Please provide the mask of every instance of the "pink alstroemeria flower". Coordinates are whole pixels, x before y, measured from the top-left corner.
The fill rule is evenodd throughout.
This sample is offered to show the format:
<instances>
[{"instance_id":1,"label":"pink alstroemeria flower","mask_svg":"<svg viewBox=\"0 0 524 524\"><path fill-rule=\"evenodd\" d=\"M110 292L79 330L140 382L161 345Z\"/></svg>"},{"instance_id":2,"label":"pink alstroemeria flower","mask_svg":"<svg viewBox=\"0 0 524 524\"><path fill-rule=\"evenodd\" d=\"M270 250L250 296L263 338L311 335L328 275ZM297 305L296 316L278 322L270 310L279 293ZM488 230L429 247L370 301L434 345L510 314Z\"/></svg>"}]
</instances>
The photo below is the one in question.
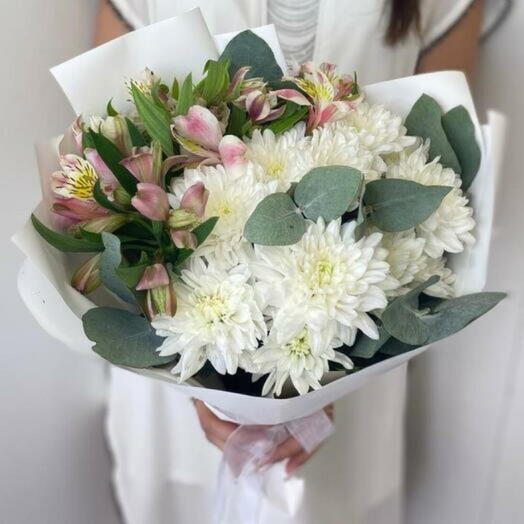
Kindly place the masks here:
<instances>
[{"instance_id":1,"label":"pink alstroemeria flower","mask_svg":"<svg viewBox=\"0 0 524 524\"><path fill-rule=\"evenodd\" d=\"M131 156L125 158L119 163L122 165L132 173L139 182L152 183L160 186L161 174L161 155L159 160L155 161L155 151L148 147L142 147L140 148L133 148Z\"/></svg>"},{"instance_id":2,"label":"pink alstroemeria flower","mask_svg":"<svg viewBox=\"0 0 524 524\"><path fill-rule=\"evenodd\" d=\"M164 265L160 263L157 263L146 267L138 283L135 288L137 290L147 290L156 288L161 286L168 285L170 281L168 273Z\"/></svg>"},{"instance_id":3,"label":"pink alstroemeria flower","mask_svg":"<svg viewBox=\"0 0 524 524\"><path fill-rule=\"evenodd\" d=\"M207 190L202 182L197 182L188 188L184 193L181 200L180 207L183 209L192 211L199 220L204 216L205 209L209 196L209 191Z\"/></svg>"},{"instance_id":4,"label":"pink alstroemeria flower","mask_svg":"<svg viewBox=\"0 0 524 524\"><path fill-rule=\"evenodd\" d=\"M82 200L75 198L68 198L56 197L51 208L53 212L74 222L89 220L94 218L101 217L108 215L109 211L101 206L92 199Z\"/></svg>"},{"instance_id":5,"label":"pink alstroemeria flower","mask_svg":"<svg viewBox=\"0 0 524 524\"><path fill-rule=\"evenodd\" d=\"M200 164L214 164L223 163L226 168L236 169L244 165L246 161L241 152L243 145L240 139L232 135L223 136L220 124L217 118L209 109L199 106L192 106L188 111L187 115L175 117L172 131L175 138L180 144L186 154L168 158L164 163L164 168L177 164L192 166Z\"/></svg>"},{"instance_id":6,"label":"pink alstroemeria flower","mask_svg":"<svg viewBox=\"0 0 524 524\"><path fill-rule=\"evenodd\" d=\"M167 220L169 213L169 204L167 194L162 188L155 184L149 183L139 183L137 186L137 193L131 200L131 204L144 216L152 220L163 221Z\"/></svg>"},{"instance_id":7,"label":"pink alstroemeria flower","mask_svg":"<svg viewBox=\"0 0 524 524\"><path fill-rule=\"evenodd\" d=\"M180 249L186 248L195 249L197 248L198 243L195 235L189 231L181 229L182 230L171 230L170 235L175 246Z\"/></svg>"},{"instance_id":8,"label":"pink alstroemeria flower","mask_svg":"<svg viewBox=\"0 0 524 524\"><path fill-rule=\"evenodd\" d=\"M98 116L91 116L89 122L89 127L93 130L102 134L117 146L120 151L125 155L130 154L133 147L127 123L124 117L120 115L116 115L103 118Z\"/></svg>"},{"instance_id":9,"label":"pink alstroemeria flower","mask_svg":"<svg viewBox=\"0 0 524 524\"><path fill-rule=\"evenodd\" d=\"M311 130L328 122L339 119L346 113L354 108L362 98L361 94L355 81L348 75L338 76L334 65L329 63L323 63L316 67L311 63L306 63L301 66L296 76L289 79L297 85L310 99L310 107L308 119L308 129Z\"/></svg>"},{"instance_id":10,"label":"pink alstroemeria flower","mask_svg":"<svg viewBox=\"0 0 524 524\"><path fill-rule=\"evenodd\" d=\"M84 152L85 156L88 161L95 169L101 181L101 185L102 189L106 194L110 194L118 187L119 183L110 169L109 169L96 150L92 148L86 148Z\"/></svg>"}]
</instances>

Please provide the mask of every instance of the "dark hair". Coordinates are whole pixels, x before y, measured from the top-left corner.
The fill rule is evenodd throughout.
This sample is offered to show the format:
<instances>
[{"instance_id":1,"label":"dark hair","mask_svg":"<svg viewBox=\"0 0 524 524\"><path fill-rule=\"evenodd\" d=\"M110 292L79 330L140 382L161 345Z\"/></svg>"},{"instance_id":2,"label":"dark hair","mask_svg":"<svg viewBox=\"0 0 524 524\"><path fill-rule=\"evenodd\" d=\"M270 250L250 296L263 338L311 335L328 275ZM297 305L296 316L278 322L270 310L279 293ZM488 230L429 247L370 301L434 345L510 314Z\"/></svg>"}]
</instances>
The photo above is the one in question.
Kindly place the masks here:
<instances>
[{"instance_id":1,"label":"dark hair","mask_svg":"<svg viewBox=\"0 0 524 524\"><path fill-rule=\"evenodd\" d=\"M419 0L390 0L389 12L389 22L385 36L385 41L390 45L394 45L404 40L412 29L419 30L420 22L420 13Z\"/></svg>"}]
</instances>

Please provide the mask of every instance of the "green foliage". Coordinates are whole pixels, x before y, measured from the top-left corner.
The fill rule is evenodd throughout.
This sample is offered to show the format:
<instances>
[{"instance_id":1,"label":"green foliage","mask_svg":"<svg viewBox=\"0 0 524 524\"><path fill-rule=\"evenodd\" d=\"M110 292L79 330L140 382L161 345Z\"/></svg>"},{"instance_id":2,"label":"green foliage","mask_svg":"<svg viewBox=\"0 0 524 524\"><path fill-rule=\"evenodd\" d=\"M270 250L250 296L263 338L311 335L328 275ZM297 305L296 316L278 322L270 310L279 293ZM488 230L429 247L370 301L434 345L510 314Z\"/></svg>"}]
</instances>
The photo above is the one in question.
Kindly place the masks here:
<instances>
[{"instance_id":1,"label":"green foliage","mask_svg":"<svg viewBox=\"0 0 524 524\"><path fill-rule=\"evenodd\" d=\"M448 194L452 187L448 186L427 186L411 181L400 179L389 178L372 181L365 185L364 205L372 207L368 219L382 231L394 232L403 231L416 226L428 218L440 205L444 197Z\"/></svg>"},{"instance_id":2,"label":"green foliage","mask_svg":"<svg viewBox=\"0 0 524 524\"><path fill-rule=\"evenodd\" d=\"M440 155L440 161L445 167L449 167L459 174L461 173L461 166L444 130L442 123L442 111L437 101L424 93L417 101L412 108L405 122L406 127L409 135L417 136L430 139L430 147L429 154L431 160Z\"/></svg>"},{"instance_id":3,"label":"green foliage","mask_svg":"<svg viewBox=\"0 0 524 524\"><path fill-rule=\"evenodd\" d=\"M145 252L142 252L140 259L137 264L128 266L120 266L115 268L115 273L118 278L130 289L134 289L138 283L149 263L148 257Z\"/></svg>"},{"instance_id":4,"label":"green foliage","mask_svg":"<svg viewBox=\"0 0 524 524\"><path fill-rule=\"evenodd\" d=\"M213 230L219 218L217 217L210 217L205 221L197 226L197 227L193 229L192 233L195 235L198 245L200 245L206 240L209 235Z\"/></svg>"},{"instance_id":5,"label":"green foliage","mask_svg":"<svg viewBox=\"0 0 524 524\"><path fill-rule=\"evenodd\" d=\"M269 129L278 135L283 133L292 127L300 121L307 115L309 108L304 106L301 106L288 100L285 105L284 113L279 118L264 125L264 129Z\"/></svg>"},{"instance_id":6,"label":"green foliage","mask_svg":"<svg viewBox=\"0 0 524 524\"><path fill-rule=\"evenodd\" d=\"M190 72L185 79L180 90L175 109L175 116L181 115L185 115L193 103L193 89L192 76Z\"/></svg>"},{"instance_id":7,"label":"green foliage","mask_svg":"<svg viewBox=\"0 0 524 524\"><path fill-rule=\"evenodd\" d=\"M457 106L446 113L442 118L442 124L448 139L457 156L462 169L461 177L462 181L462 190L467 191L471 185L479 169L481 160L481 152L475 136L475 130L474 125L468 112L463 106Z\"/></svg>"},{"instance_id":8,"label":"green foliage","mask_svg":"<svg viewBox=\"0 0 524 524\"><path fill-rule=\"evenodd\" d=\"M286 193L274 193L264 198L257 206L247 222L244 231L244 237L251 242L262 245L288 245L296 243L306 231L306 222L295 205L291 197Z\"/></svg>"},{"instance_id":9,"label":"green foliage","mask_svg":"<svg viewBox=\"0 0 524 524\"><path fill-rule=\"evenodd\" d=\"M108 116L114 116L118 115L118 111L116 111L112 105L112 99L110 99L107 105L106 111Z\"/></svg>"},{"instance_id":10,"label":"green foliage","mask_svg":"<svg viewBox=\"0 0 524 524\"><path fill-rule=\"evenodd\" d=\"M104 247L101 241L88 240L84 238L79 239L72 236L56 232L50 229L46 226L32 213L31 220L34 228L47 242L60 251L65 252L74 252L79 253L83 252L88 253L99 252L103 251Z\"/></svg>"},{"instance_id":11,"label":"green foliage","mask_svg":"<svg viewBox=\"0 0 524 524\"><path fill-rule=\"evenodd\" d=\"M98 179L95 184L93 190L93 196L97 203L101 206L107 209L115 212L120 213L125 212L121 208L112 201L111 202L103 191L102 191L100 183L100 179Z\"/></svg>"},{"instance_id":12,"label":"green foliage","mask_svg":"<svg viewBox=\"0 0 524 524\"><path fill-rule=\"evenodd\" d=\"M374 357L375 355L391 337L389 333L380 325L378 329L379 333L379 339L372 339L361 333L358 336L353 346L350 347L344 352L348 357L369 359Z\"/></svg>"},{"instance_id":13,"label":"green foliage","mask_svg":"<svg viewBox=\"0 0 524 524\"><path fill-rule=\"evenodd\" d=\"M198 89L199 93L208 105L215 105L222 101L229 86L230 80L229 74L228 72L229 64L228 60L221 60L217 61L209 59L205 66L204 70L206 74L199 84Z\"/></svg>"},{"instance_id":14,"label":"green foliage","mask_svg":"<svg viewBox=\"0 0 524 524\"><path fill-rule=\"evenodd\" d=\"M295 202L306 217L315 222L320 216L327 222L338 218L343 215L358 196L363 178L361 172L349 166L332 166L318 167L311 170L300 180L294 191L294 198Z\"/></svg>"},{"instance_id":15,"label":"green foliage","mask_svg":"<svg viewBox=\"0 0 524 524\"><path fill-rule=\"evenodd\" d=\"M251 68L247 73L246 78L260 77L267 81L282 80L283 73L275 58L273 52L269 46L263 39L256 35L251 30L247 30L240 33L231 40L226 47L221 55L221 59L228 59L230 63L229 70L231 78L240 67L248 66Z\"/></svg>"},{"instance_id":16,"label":"green foliage","mask_svg":"<svg viewBox=\"0 0 524 524\"><path fill-rule=\"evenodd\" d=\"M98 307L88 311L82 318L85 333L88 338L95 343L93 350L103 358L116 365L138 368L144 368L166 364L174 360L175 356L162 357L156 350L162 343L163 339L156 335L148 320L143 317L124 310L108 307Z\"/></svg>"},{"instance_id":17,"label":"green foliage","mask_svg":"<svg viewBox=\"0 0 524 524\"><path fill-rule=\"evenodd\" d=\"M104 232L102 235L102 240L105 248L100 259L100 277L105 287L115 294L124 301L131 304L136 304L136 300L135 296L122 281L116 272L122 261L122 257L120 247L120 239L116 236L110 233Z\"/></svg>"},{"instance_id":18,"label":"green foliage","mask_svg":"<svg viewBox=\"0 0 524 524\"><path fill-rule=\"evenodd\" d=\"M118 148L109 140L103 134L90 130L89 133L94 146L102 159L118 181L127 192L132 196L136 193L136 187L138 182L131 172L126 169L120 162L124 157Z\"/></svg>"},{"instance_id":19,"label":"green foliage","mask_svg":"<svg viewBox=\"0 0 524 524\"><path fill-rule=\"evenodd\" d=\"M132 145L135 147L142 147L148 145L144 137L140 131L132 121L127 117L125 118L128 130Z\"/></svg>"},{"instance_id":20,"label":"green foliage","mask_svg":"<svg viewBox=\"0 0 524 524\"><path fill-rule=\"evenodd\" d=\"M133 83L131 83L131 93L138 113L149 135L160 143L164 152L167 156L171 156L174 152L170 126L171 126L171 115L167 109L156 104L153 99L145 94Z\"/></svg>"}]
</instances>

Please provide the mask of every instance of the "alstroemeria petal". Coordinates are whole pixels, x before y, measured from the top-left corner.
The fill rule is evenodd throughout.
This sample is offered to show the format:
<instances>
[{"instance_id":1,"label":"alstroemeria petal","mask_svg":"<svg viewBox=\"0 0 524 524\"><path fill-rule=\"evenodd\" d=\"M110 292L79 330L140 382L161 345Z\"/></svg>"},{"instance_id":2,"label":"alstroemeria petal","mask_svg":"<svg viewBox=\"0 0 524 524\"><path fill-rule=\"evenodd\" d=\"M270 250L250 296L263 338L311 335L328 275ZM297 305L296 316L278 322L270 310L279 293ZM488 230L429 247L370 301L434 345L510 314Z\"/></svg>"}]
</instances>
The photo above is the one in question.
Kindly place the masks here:
<instances>
[{"instance_id":1,"label":"alstroemeria petal","mask_svg":"<svg viewBox=\"0 0 524 524\"><path fill-rule=\"evenodd\" d=\"M234 174L247 163L246 155L247 147L245 143L239 138L233 135L226 135L221 140L218 148L221 160L224 166L230 173Z\"/></svg>"},{"instance_id":2,"label":"alstroemeria petal","mask_svg":"<svg viewBox=\"0 0 524 524\"><path fill-rule=\"evenodd\" d=\"M278 118L283 114L285 110L285 106L281 106L270 111L268 115L263 119L258 121L258 123L264 123L272 121Z\"/></svg>"},{"instance_id":3,"label":"alstroemeria petal","mask_svg":"<svg viewBox=\"0 0 524 524\"><path fill-rule=\"evenodd\" d=\"M147 267L146 268L135 289L138 290L146 290L156 288L170 283L169 276L166 269L164 265L160 263L156 263Z\"/></svg>"},{"instance_id":4,"label":"alstroemeria petal","mask_svg":"<svg viewBox=\"0 0 524 524\"><path fill-rule=\"evenodd\" d=\"M122 165L136 177L140 182L157 183L153 176L153 155L150 151L145 152L136 152L132 155L121 160L120 163Z\"/></svg>"},{"instance_id":5,"label":"alstroemeria petal","mask_svg":"<svg viewBox=\"0 0 524 524\"><path fill-rule=\"evenodd\" d=\"M209 195L209 191L207 190L202 182L197 182L188 188L183 195L181 201L180 206L181 208L193 211L198 218L202 218L204 215L205 209Z\"/></svg>"},{"instance_id":6,"label":"alstroemeria petal","mask_svg":"<svg viewBox=\"0 0 524 524\"><path fill-rule=\"evenodd\" d=\"M118 182L110 169L109 169L96 150L92 148L87 148L84 153L86 158L89 162L95 169L101 180L106 191L110 191L118 186Z\"/></svg>"},{"instance_id":7,"label":"alstroemeria petal","mask_svg":"<svg viewBox=\"0 0 524 524\"><path fill-rule=\"evenodd\" d=\"M269 113L271 108L268 100L267 95L258 90L255 90L248 94L245 101L246 109L248 113L250 118L253 122L264 119Z\"/></svg>"},{"instance_id":8,"label":"alstroemeria petal","mask_svg":"<svg viewBox=\"0 0 524 524\"><path fill-rule=\"evenodd\" d=\"M218 147L219 142L222 137L222 133L219 122L215 115L208 109L201 106L195 105L190 107L186 115L180 115L174 118L174 126L178 134L207 149L216 151Z\"/></svg>"},{"instance_id":9,"label":"alstroemeria petal","mask_svg":"<svg viewBox=\"0 0 524 524\"><path fill-rule=\"evenodd\" d=\"M143 215L152 220L163 221L168 218L169 206L168 198L166 192L156 184L148 183L139 183L137 186L137 193L131 200L132 205Z\"/></svg>"},{"instance_id":10,"label":"alstroemeria petal","mask_svg":"<svg viewBox=\"0 0 524 524\"><path fill-rule=\"evenodd\" d=\"M178 249L187 248L196 249L197 245L197 240L194 234L189 231L185 230L171 230L170 234L174 244Z\"/></svg>"},{"instance_id":11,"label":"alstroemeria petal","mask_svg":"<svg viewBox=\"0 0 524 524\"><path fill-rule=\"evenodd\" d=\"M99 263L101 254L97 254L89 259L79 267L76 270L71 280L71 285L80 292L88 294L98 287L100 285L101 281L99 273Z\"/></svg>"},{"instance_id":12,"label":"alstroemeria petal","mask_svg":"<svg viewBox=\"0 0 524 524\"><path fill-rule=\"evenodd\" d=\"M280 98L293 102L299 105L307 106L311 105L310 101L301 93L297 90L288 88L289 89L283 89L272 91L272 93Z\"/></svg>"}]
</instances>

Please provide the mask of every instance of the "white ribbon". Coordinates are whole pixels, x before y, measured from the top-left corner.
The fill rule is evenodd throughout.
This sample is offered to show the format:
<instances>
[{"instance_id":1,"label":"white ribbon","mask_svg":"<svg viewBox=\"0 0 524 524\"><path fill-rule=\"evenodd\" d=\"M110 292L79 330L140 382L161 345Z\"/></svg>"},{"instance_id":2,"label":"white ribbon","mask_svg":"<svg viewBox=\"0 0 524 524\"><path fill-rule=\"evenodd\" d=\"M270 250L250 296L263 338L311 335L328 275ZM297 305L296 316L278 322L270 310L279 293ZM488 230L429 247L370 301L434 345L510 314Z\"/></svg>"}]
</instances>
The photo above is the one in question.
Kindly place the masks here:
<instances>
[{"instance_id":1,"label":"white ribbon","mask_svg":"<svg viewBox=\"0 0 524 524\"><path fill-rule=\"evenodd\" d=\"M276 448L291 435L296 439L307 452L313 452L334 430L334 426L323 409L311 415L283 424L271 426L259 426L241 425L230 435L225 445L218 475L215 499L215 509L214 518L215 524L258 524L260 515L261 504L268 489L270 481L276 477L270 473L274 466L264 468L260 467Z\"/></svg>"}]
</instances>

